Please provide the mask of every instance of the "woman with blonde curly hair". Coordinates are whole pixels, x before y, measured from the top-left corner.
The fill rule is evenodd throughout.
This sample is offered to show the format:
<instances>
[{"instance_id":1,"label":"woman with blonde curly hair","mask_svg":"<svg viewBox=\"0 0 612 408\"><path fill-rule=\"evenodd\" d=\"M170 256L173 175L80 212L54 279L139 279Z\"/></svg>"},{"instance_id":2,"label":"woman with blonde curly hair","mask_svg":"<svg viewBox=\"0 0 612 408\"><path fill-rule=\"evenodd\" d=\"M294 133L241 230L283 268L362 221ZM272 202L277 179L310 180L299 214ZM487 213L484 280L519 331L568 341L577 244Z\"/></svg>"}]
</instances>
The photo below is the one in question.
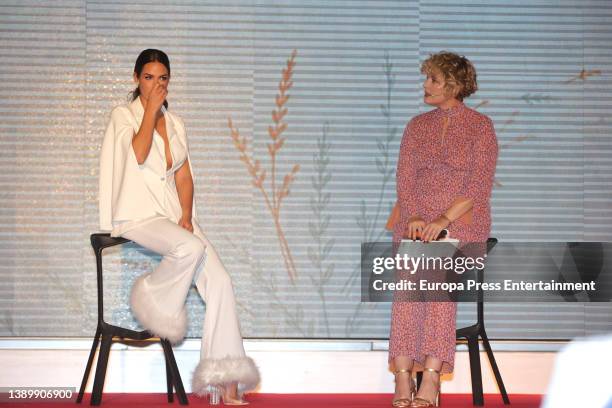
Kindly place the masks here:
<instances>
[{"instance_id":1,"label":"woman with blonde curly hair","mask_svg":"<svg viewBox=\"0 0 612 408\"><path fill-rule=\"evenodd\" d=\"M421 72L427 76L423 85L425 103L437 108L416 116L406 125L401 144L397 170L397 189L400 218L394 226L393 243L398 244L402 238L419 239L426 242L435 240L443 229L462 243L473 242L486 242L490 231L490 198L497 159L498 149L493 124L490 118L464 105L463 100L477 90L476 71L471 62L464 57L450 52L440 52L430 56L422 65ZM440 373L452 373L454 363L456 302L431 302L399 301L393 302L389 349L389 362L394 372L396 384L393 407L424 407L437 406L440 387ZM423 371L423 382L417 391L412 379L413 371Z\"/></svg>"}]
</instances>

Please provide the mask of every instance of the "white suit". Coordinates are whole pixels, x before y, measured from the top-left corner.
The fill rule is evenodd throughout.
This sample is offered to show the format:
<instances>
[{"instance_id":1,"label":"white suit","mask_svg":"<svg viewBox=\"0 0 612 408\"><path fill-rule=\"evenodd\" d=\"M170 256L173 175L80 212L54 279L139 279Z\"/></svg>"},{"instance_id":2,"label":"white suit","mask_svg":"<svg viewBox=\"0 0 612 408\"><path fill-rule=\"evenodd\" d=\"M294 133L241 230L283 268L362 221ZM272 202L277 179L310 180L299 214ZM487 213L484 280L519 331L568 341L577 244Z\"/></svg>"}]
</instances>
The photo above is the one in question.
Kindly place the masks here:
<instances>
[{"instance_id":1,"label":"white suit","mask_svg":"<svg viewBox=\"0 0 612 408\"><path fill-rule=\"evenodd\" d=\"M206 393L209 385L222 385L238 381L240 391L253 389L259 382L259 373L253 361L245 355L239 326L231 280L212 245L204 235L197 221L195 199L192 210L193 234L177 225L182 213L175 182L174 173L187 161L191 169L184 125L180 118L163 108L173 167L167 170L165 151L163 138L155 130L150 151L144 163L139 166L131 144L133 136L139 129L144 113L140 98L136 98L131 104L114 108L102 145L100 163L100 229L110 231L112 236L122 236L164 256L156 269L139 277L133 286L130 302L133 313L141 325L152 333L175 343L182 341L187 328L187 315L184 302L193 281L206 304L200 363L193 375L193 391L201 396Z\"/></svg>"}]
</instances>

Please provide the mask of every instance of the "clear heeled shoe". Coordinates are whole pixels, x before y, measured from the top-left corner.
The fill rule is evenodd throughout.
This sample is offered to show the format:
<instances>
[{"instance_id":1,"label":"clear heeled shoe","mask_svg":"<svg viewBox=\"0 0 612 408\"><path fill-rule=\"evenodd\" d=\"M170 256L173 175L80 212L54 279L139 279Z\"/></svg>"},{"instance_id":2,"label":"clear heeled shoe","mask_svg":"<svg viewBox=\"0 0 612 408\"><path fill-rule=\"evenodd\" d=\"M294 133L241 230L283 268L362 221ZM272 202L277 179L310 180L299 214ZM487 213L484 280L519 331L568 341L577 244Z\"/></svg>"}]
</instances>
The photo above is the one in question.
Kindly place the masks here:
<instances>
[{"instance_id":1,"label":"clear heeled shoe","mask_svg":"<svg viewBox=\"0 0 612 408\"><path fill-rule=\"evenodd\" d=\"M414 397L409 407L412 408L422 408L437 407L439 406L440 386L440 382L438 382L438 386L436 392L434 400L432 401L426 399L421 397ZM432 368L425 368L424 371L434 372L440 375L440 371L436 370Z\"/></svg>"},{"instance_id":2,"label":"clear heeled shoe","mask_svg":"<svg viewBox=\"0 0 612 408\"><path fill-rule=\"evenodd\" d=\"M393 372L396 378L398 374L405 373L409 374L410 390L410 394L411 394L409 398L394 398L392 402L392 406L398 408L405 408L409 407L415 395L416 385L412 376L412 371L405 369L400 369Z\"/></svg>"},{"instance_id":3,"label":"clear heeled shoe","mask_svg":"<svg viewBox=\"0 0 612 408\"><path fill-rule=\"evenodd\" d=\"M209 405L217 405L221 404L231 406L236 406L249 405L249 402L241 399L228 398L224 396L225 390L223 386L210 386L208 394L209 396Z\"/></svg>"}]
</instances>

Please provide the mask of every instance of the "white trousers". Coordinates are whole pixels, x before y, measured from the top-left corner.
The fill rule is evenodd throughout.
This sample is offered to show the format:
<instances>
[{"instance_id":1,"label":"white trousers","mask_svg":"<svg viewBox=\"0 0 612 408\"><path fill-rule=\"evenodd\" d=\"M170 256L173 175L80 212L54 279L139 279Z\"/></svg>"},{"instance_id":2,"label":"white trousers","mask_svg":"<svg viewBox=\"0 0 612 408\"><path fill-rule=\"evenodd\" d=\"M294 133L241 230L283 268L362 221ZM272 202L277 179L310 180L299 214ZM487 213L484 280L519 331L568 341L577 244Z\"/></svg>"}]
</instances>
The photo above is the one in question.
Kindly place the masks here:
<instances>
[{"instance_id":1,"label":"white trousers","mask_svg":"<svg viewBox=\"0 0 612 408\"><path fill-rule=\"evenodd\" d=\"M193 375L192 390L199 395L207 394L210 385L225 385L236 381L241 392L255 388L259 382L259 372L252 359L246 356L242 341L231 279L212 245L205 236L197 223L193 222L194 234L188 231L168 219L157 219L124 232L122 236L164 257L156 269L139 277L132 288L130 303L134 315L141 325L155 335L175 343L182 341L187 329L187 316L185 301L192 283L196 285L198 292L206 304L201 351L201 359Z\"/></svg>"}]
</instances>

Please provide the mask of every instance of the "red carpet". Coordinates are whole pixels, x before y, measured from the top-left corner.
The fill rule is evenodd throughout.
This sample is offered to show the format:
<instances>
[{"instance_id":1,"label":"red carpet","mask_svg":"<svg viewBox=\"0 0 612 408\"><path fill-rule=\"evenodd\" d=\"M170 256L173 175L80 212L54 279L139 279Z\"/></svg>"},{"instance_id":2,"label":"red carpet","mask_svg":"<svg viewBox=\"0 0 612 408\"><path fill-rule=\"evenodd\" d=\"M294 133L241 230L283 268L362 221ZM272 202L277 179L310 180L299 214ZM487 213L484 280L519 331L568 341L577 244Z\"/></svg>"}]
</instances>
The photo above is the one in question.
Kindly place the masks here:
<instances>
[{"instance_id":1,"label":"red carpet","mask_svg":"<svg viewBox=\"0 0 612 408\"><path fill-rule=\"evenodd\" d=\"M248 407L259 408L308 408L312 407L323 408L328 407L351 408L391 408L391 394L251 394L246 397L251 403ZM104 394L101 407L123 407L128 408L137 407L158 408L181 407L176 399L174 403L168 403L165 394ZM77 406L74 401L66 402L46 402L10 403L11 407L37 408L84 407L89 407L89 399L90 395L86 395L82 404ZM444 394L441 408L455 408L472 407L471 394ZM509 395L512 403L509 407L536 408L540 406L541 396L537 395ZM497 394L485 395L485 407L496 408L504 407L501 397ZM205 407L209 406L206 400L189 394L189 407Z\"/></svg>"}]
</instances>

